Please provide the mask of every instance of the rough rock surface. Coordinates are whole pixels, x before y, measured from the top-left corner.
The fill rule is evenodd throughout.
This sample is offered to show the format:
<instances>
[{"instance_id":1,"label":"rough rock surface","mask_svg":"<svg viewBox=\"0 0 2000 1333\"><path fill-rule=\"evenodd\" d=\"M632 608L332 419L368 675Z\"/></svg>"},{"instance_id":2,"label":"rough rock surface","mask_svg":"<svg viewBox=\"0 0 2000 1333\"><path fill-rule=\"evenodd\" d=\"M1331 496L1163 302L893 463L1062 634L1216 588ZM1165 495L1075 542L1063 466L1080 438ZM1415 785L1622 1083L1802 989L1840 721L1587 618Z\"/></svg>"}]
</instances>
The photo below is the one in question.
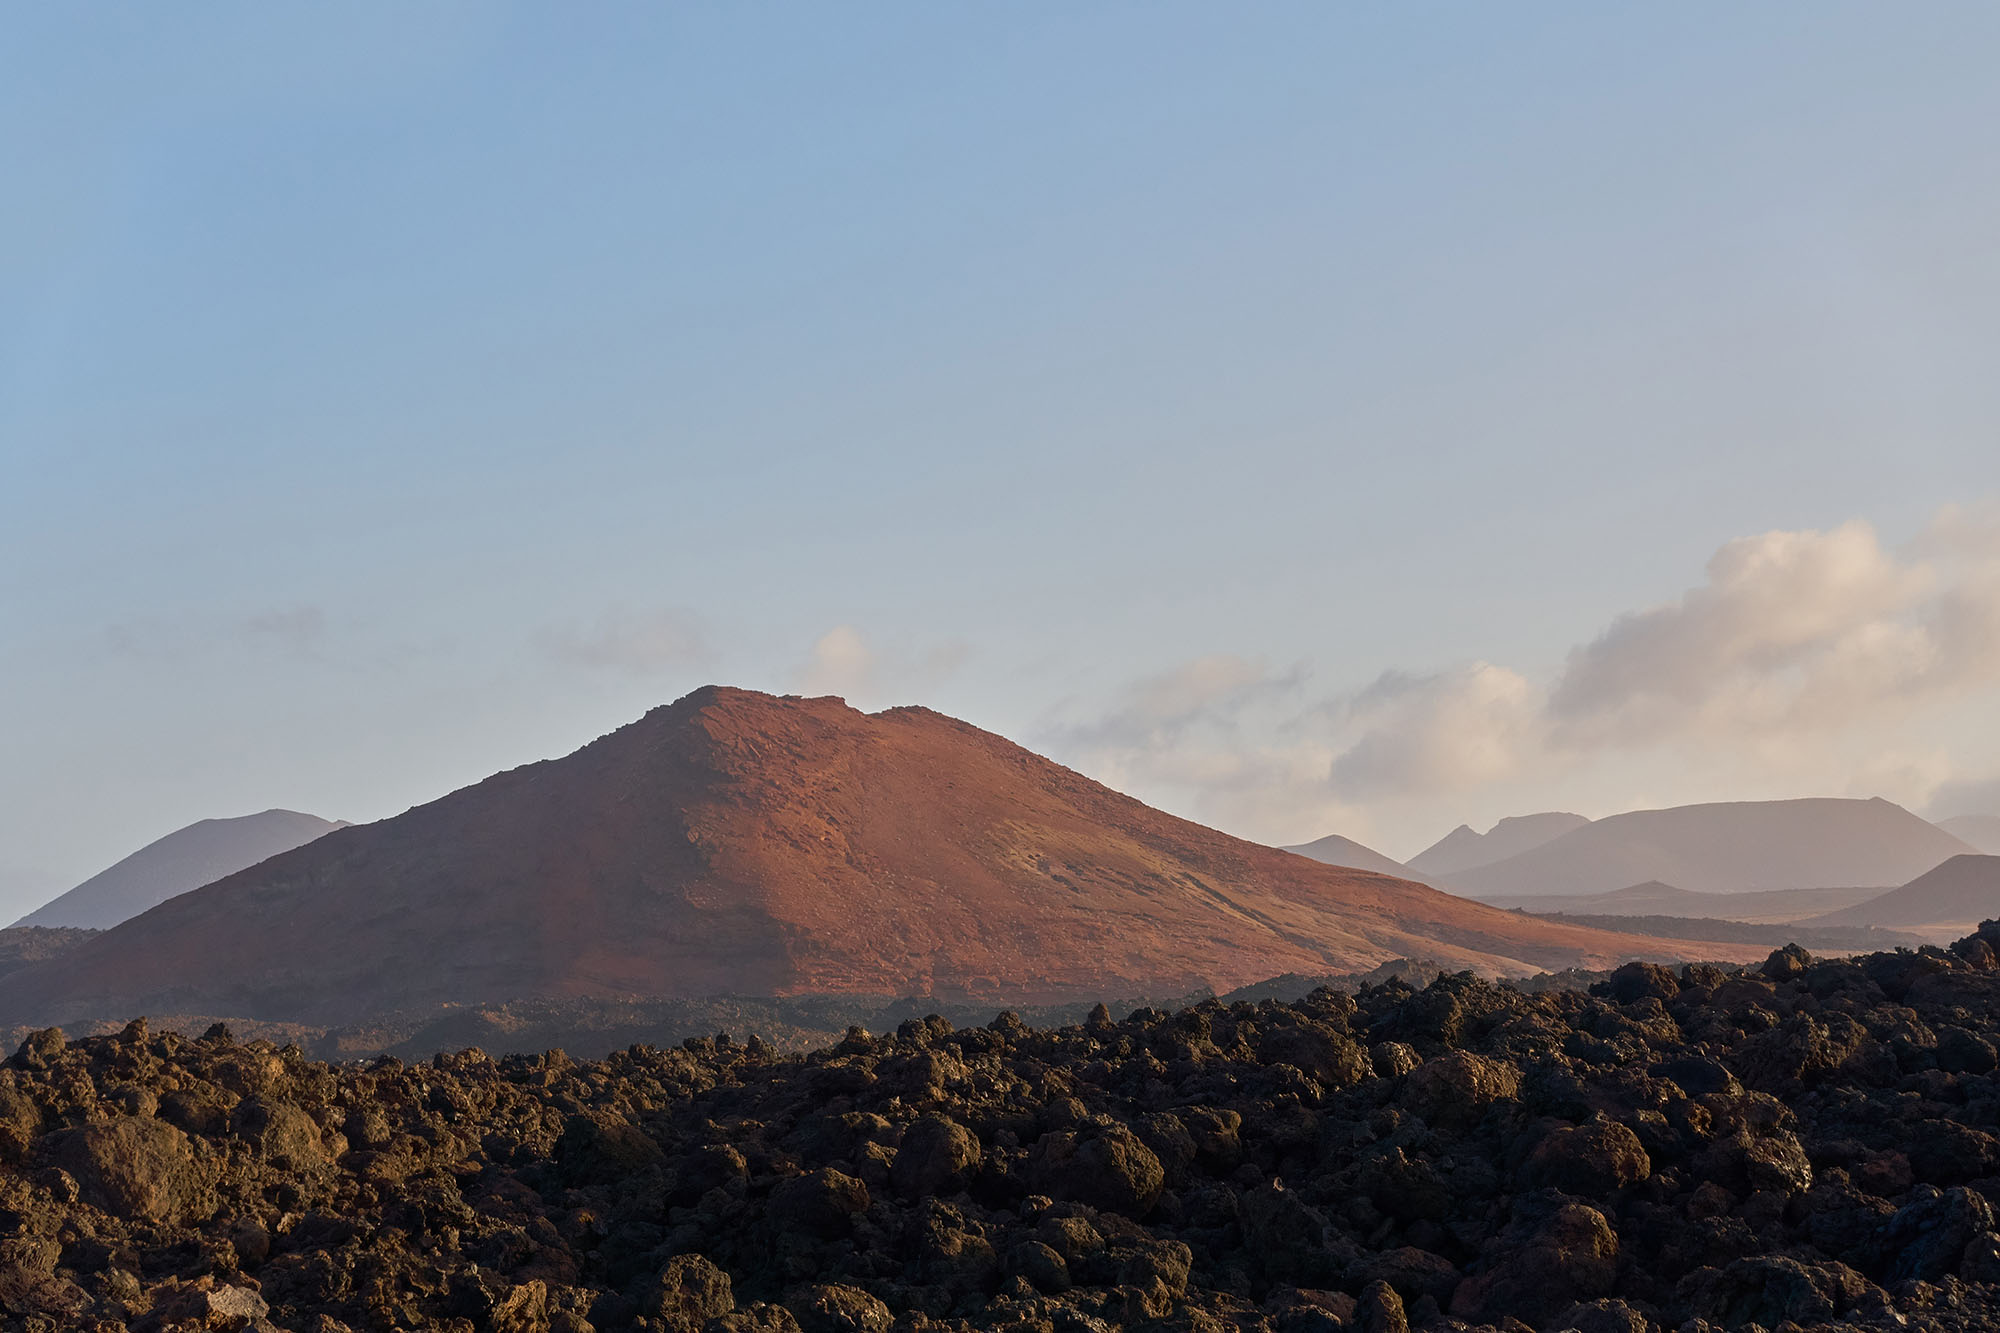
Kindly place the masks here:
<instances>
[{"instance_id":1,"label":"rough rock surface","mask_svg":"<svg viewBox=\"0 0 2000 1333\"><path fill-rule=\"evenodd\" d=\"M1338 1333L1343 1329L1609 1333L1819 1328L1972 1330L2000 1326L2000 1074L1976 1053L2000 1039L1999 923L1953 947L1827 963L1790 950L1753 969L1627 970L1586 991L1513 989L1451 974L1419 990L1397 981L1290 1002L1243 1000L1037 1030L1006 1014L979 1028L922 1018L799 1056L720 1036L578 1063L558 1052L493 1060L478 1052L332 1066L218 1030L196 1041L144 1025L73 1042L44 1030L0 1067L0 1329L15 1333L211 1330L498 1333L1110 1333Z\"/></svg>"}]
</instances>

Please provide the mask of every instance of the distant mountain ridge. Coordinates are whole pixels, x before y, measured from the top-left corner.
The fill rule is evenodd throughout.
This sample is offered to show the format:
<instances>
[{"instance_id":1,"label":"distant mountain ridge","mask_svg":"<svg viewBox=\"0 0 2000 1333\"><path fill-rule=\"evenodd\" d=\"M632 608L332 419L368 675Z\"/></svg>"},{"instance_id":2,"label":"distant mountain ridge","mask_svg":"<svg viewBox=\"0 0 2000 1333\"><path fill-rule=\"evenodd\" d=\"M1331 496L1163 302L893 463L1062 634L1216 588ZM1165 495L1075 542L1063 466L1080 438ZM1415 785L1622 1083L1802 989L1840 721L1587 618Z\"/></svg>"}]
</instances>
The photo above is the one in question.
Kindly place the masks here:
<instances>
[{"instance_id":1,"label":"distant mountain ridge","mask_svg":"<svg viewBox=\"0 0 2000 1333\"><path fill-rule=\"evenodd\" d=\"M841 994L922 995L1028 1002L1229 989L1280 974L1363 971L1393 957L1428 957L1492 972L1603 965L1631 957L1748 958L1751 948L1633 937L1537 921L1378 874L1329 866L1171 817L985 731L921 707L864 714L833 698L803 699L708 686L564 757L512 770L377 824L347 828L151 909L55 960L0 977L0 1022L46 1024L157 1011L327 1024L401 1008L525 998Z\"/></svg>"},{"instance_id":2,"label":"distant mountain ridge","mask_svg":"<svg viewBox=\"0 0 2000 1333\"><path fill-rule=\"evenodd\" d=\"M1429 878L1406 865L1340 834L1330 834L1306 844L1287 846L1283 850L1314 859L1324 864L1366 870L1428 884Z\"/></svg>"},{"instance_id":3,"label":"distant mountain ridge","mask_svg":"<svg viewBox=\"0 0 2000 1333\"><path fill-rule=\"evenodd\" d=\"M1566 812L1547 812L1503 818L1483 835L1463 824L1408 861L1408 867L1430 877L1448 878L1454 873L1493 863L1538 847L1591 822L1586 817Z\"/></svg>"},{"instance_id":4,"label":"distant mountain ridge","mask_svg":"<svg viewBox=\"0 0 2000 1333\"><path fill-rule=\"evenodd\" d=\"M52 900L13 924L18 927L73 927L107 930L171 898L220 879L348 825L295 811L274 809L247 816L202 820L162 837Z\"/></svg>"},{"instance_id":5,"label":"distant mountain ridge","mask_svg":"<svg viewBox=\"0 0 2000 1333\"><path fill-rule=\"evenodd\" d=\"M1451 886L1478 898L1606 892L1655 880L1699 893L1840 887L1895 887L1954 856L1974 851L1968 844L1884 799L1807 798L1798 800L1702 804L1625 813L1597 820L1515 856L1450 875Z\"/></svg>"}]
</instances>

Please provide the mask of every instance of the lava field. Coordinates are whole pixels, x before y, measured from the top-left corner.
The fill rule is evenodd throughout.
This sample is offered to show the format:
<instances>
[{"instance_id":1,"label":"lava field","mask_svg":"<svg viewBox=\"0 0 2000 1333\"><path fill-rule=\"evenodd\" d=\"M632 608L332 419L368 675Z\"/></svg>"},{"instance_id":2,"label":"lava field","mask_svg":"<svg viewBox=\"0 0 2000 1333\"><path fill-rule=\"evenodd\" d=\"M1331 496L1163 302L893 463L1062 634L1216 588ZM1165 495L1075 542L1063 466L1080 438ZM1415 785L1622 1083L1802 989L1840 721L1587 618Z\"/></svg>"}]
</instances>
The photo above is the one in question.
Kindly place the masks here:
<instances>
[{"instance_id":1,"label":"lava field","mask_svg":"<svg viewBox=\"0 0 2000 1333\"><path fill-rule=\"evenodd\" d=\"M453 1330L457 1333L917 1333L929 1329L1057 1333L1332 1333L1336 1330L1977 1329L2000 1327L2000 923L1951 947L1822 962L1791 946L1753 968L1625 966L1585 990L1523 990L1461 974L1282 1002L1221 1002L1033 1030L1008 1013L974 1029L926 1018L801 1055L721 1035L589 1061L460 1052L417 1063L318 1064L293 1047L147 1029L74 1041L37 1031L0 1070L0 1326L10 1330Z\"/></svg>"}]
</instances>

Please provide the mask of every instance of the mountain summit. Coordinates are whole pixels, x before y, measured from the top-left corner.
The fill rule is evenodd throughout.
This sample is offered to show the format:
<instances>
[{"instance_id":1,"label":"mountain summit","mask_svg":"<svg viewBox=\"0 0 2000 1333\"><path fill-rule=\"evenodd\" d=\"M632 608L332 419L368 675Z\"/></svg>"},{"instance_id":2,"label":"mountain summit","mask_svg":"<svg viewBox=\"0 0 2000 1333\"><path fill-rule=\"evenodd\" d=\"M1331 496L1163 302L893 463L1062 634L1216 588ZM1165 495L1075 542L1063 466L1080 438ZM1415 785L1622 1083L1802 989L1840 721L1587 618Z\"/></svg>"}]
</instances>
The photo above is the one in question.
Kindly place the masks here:
<instances>
[{"instance_id":1,"label":"mountain summit","mask_svg":"<svg viewBox=\"0 0 2000 1333\"><path fill-rule=\"evenodd\" d=\"M1504 818L1484 835L1463 824L1408 861L1409 868L1425 875L1442 877L1518 855L1589 824L1585 817L1567 812L1546 812Z\"/></svg>"},{"instance_id":2,"label":"mountain summit","mask_svg":"<svg viewBox=\"0 0 2000 1333\"><path fill-rule=\"evenodd\" d=\"M1404 864L1340 834L1330 834L1305 844L1284 846L1282 850L1305 856L1329 865L1370 871L1426 884L1433 882Z\"/></svg>"},{"instance_id":3,"label":"mountain summit","mask_svg":"<svg viewBox=\"0 0 2000 1333\"><path fill-rule=\"evenodd\" d=\"M167 899L227 876L311 841L346 824L290 810L272 809L249 816L202 820L162 837L45 904L19 921L15 926L110 928Z\"/></svg>"},{"instance_id":4,"label":"mountain summit","mask_svg":"<svg viewBox=\"0 0 2000 1333\"><path fill-rule=\"evenodd\" d=\"M51 963L0 978L0 1017L40 1022L167 1011L331 1023L399 1007L520 997L864 994L1047 999L1221 990L1284 973L1362 969L1405 955L1494 970L1600 963L1674 947L1659 941L1534 921L1385 876L1324 865L1167 816L992 734L920 707L864 714L833 698L785 698L708 686L564 757L514 769L378 824L348 828L154 909ZM1718 957L1717 946L1683 946L1682 954Z\"/></svg>"}]
</instances>

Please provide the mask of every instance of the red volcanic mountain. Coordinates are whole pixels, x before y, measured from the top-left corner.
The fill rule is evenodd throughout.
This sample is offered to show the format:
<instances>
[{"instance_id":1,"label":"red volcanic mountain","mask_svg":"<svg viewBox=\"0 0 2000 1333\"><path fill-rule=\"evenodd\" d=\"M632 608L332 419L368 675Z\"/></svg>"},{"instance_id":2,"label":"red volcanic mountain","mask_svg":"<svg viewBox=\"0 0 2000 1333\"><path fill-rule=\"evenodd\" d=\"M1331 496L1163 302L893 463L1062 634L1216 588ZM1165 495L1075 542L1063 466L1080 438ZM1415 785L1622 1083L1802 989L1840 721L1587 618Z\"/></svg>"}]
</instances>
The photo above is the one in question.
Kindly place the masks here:
<instances>
[{"instance_id":1,"label":"red volcanic mountain","mask_svg":"<svg viewBox=\"0 0 2000 1333\"><path fill-rule=\"evenodd\" d=\"M1679 944L1531 920L1383 875L1317 863L1165 815L985 731L919 707L865 715L832 698L782 698L711 686L561 758L512 770L378 824L345 828L146 912L58 959L0 978L0 1020L23 1023L175 1012L334 1023L393 1008L531 996L907 994L1035 1000L1222 990L1281 974L1361 969L1404 955L1497 970L1605 964L1634 955L1732 956L1729 946Z\"/></svg>"}]
</instances>

